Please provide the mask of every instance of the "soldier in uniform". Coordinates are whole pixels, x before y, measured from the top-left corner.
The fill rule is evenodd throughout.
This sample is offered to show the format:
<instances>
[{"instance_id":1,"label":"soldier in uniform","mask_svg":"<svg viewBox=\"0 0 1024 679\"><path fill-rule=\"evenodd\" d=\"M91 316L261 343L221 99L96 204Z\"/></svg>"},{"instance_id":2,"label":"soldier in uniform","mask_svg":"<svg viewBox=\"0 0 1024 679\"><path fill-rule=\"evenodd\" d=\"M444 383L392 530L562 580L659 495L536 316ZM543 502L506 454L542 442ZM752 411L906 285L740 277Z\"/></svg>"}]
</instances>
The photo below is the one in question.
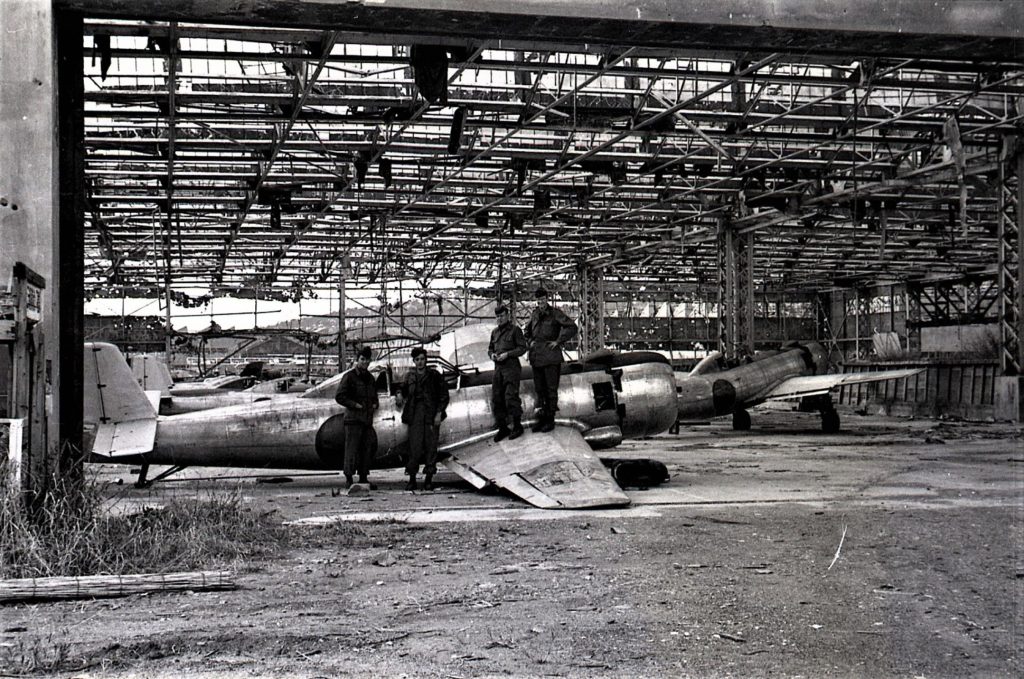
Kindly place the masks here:
<instances>
[{"instance_id":1,"label":"soldier in uniform","mask_svg":"<svg viewBox=\"0 0 1024 679\"><path fill-rule=\"evenodd\" d=\"M537 304L527 325L524 334L529 346L529 360L533 370L533 377L538 409L538 419L532 430L536 432L548 432L553 430L555 414L558 409L558 390L563 359L562 350L564 343L575 337L578 331L577 324L563 312L549 304L547 291L542 287L536 290L535 297Z\"/></svg>"},{"instance_id":2,"label":"soldier in uniform","mask_svg":"<svg viewBox=\"0 0 1024 679\"><path fill-rule=\"evenodd\" d=\"M498 430L494 438L495 443L507 438L514 440L523 434L521 401L519 392L522 368L519 358L527 352L528 346L522 331L517 324L511 321L508 307L501 305L495 309L498 326L492 331L488 348L488 355L494 362L494 371L491 397L492 409Z\"/></svg>"},{"instance_id":3,"label":"soldier in uniform","mask_svg":"<svg viewBox=\"0 0 1024 679\"><path fill-rule=\"evenodd\" d=\"M449 398L448 387L440 373L427 365L427 351L421 347L415 347L411 353L415 368L408 375L398 394L398 404L402 409L402 422L408 426L408 441L411 454L405 470L409 478L405 490L417 490L416 478L419 465L423 463L424 481L424 490L433 490L432 478L436 471L439 426L445 417Z\"/></svg>"},{"instance_id":4,"label":"soldier in uniform","mask_svg":"<svg viewBox=\"0 0 1024 679\"><path fill-rule=\"evenodd\" d=\"M355 473L358 471L360 483L368 484L372 490L376 486L368 481L368 476L376 445L376 438L373 426L373 416L379 405L374 378L368 369L371 358L371 351L369 347L362 347L357 354L355 366L343 376L335 396L335 401L346 408L344 419L345 438L344 449L344 472L348 487L352 486Z\"/></svg>"}]
</instances>

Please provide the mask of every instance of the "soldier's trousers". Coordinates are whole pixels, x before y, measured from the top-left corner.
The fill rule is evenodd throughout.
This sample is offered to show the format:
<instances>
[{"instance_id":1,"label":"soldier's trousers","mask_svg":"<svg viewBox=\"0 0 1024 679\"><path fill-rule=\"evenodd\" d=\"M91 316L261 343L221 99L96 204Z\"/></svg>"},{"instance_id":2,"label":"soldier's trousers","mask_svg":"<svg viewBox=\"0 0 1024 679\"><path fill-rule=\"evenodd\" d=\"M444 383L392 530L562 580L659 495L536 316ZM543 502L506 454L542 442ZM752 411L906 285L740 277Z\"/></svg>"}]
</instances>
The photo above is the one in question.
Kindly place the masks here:
<instances>
[{"instance_id":1,"label":"soldier's trousers","mask_svg":"<svg viewBox=\"0 0 1024 679\"><path fill-rule=\"evenodd\" d=\"M344 475L348 478L352 478L357 471L360 477L368 476L374 453L375 441L374 431L372 426L360 423L345 423Z\"/></svg>"},{"instance_id":2,"label":"soldier's trousers","mask_svg":"<svg viewBox=\"0 0 1024 679\"><path fill-rule=\"evenodd\" d=\"M406 473L411 476L416 474L421 463L424 474L430 476L436 473L438 434L438 428L433 425L433 417L425 408L417 407L413 412L412 421L408 426L408 441L410 452L410 457L406 467Z\"/></svg>"},{"instance_id":3,"label":"soldier's trousers","mask_svg":"<svg viewBox=\"0 0 1024 679\"><path fill-rule=\"evenodd\" d=\"M522 408L520 394L520 385L522 368L517 358L508 362L508 365L496 366L493 376L491 402L496 426L501 427L521 418L522 414Z\"/></svg>"},{"instance_id":4,"label":"soldier's trousers","mask_svg":"<svg viewBox=\"0 0 1024 679\"><path fill-rule=\"evenodd\" d=\"M561 369L561 364L540 366L533 366L533 377L538 407L546 417L553 418L558 408L558 391Z\"/></svg>"}]
</instances>

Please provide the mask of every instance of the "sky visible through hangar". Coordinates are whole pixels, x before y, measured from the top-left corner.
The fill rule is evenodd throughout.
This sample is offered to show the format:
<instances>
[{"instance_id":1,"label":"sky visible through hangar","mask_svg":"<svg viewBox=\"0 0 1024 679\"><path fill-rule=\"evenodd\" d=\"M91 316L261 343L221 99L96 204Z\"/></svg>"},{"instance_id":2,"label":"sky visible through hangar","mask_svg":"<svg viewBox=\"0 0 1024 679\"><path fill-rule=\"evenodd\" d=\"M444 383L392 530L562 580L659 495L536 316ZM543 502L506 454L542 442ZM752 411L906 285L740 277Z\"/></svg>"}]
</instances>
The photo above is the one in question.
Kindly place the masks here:
<instances>
[{"instance_id":1,"label":"sky visible through hangar","mask_svg":"<svg viewBox=\"0 0 1024 679\"><path fill-rule=\"evenodd\" d=\"M995 262L998 190L993 177L1003 136L1020 122L1021 64L797 55L685 54L640 47L598 51L591 47L443 40L447 100L430 105L419 91L407 41L388 36L258 27L89 20L82 43L86 80L87 294L94 298L161 297L165 284L192 298L208 294L303 298L303 313L320 313L335 289L343 252L350 254L349 294L371 300L401 287L406 293L502 283L571 279L580 265L598 267L623 291L656 291L685 298L714 292L717 269L716 235L722 224L756 236L755 281L760 290L796 293L821 287L990 270ZM253 301L221 297L213 311L252 312ZM284 302L260 301L269 310Z\"/></svg>"}]
</instances>

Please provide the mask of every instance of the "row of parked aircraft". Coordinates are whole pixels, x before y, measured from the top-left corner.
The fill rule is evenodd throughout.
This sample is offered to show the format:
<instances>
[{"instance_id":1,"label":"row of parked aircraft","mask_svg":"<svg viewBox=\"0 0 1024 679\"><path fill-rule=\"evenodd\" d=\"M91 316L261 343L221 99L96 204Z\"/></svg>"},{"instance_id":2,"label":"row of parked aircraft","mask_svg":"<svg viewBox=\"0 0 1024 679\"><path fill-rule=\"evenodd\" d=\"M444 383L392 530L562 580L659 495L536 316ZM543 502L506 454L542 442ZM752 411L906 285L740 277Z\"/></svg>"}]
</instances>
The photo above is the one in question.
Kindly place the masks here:
<instances>
[{"instance_id":1,"label":"row of parked aircraft","mask_svg":"<svg viewBox=\"0 0 1024 679\"><path fill-rule=\"evenodd\" d=\"M718 355L709 356L688 373L674 372L667 359L655 352L603 353L565 364L559 394L560 410L554 433L528 435L513 442L491 440L495 431L490 408L490 371L460 372L438 438L446 467L476 487L498 486L540 508L574 508L627 505L630 501L594 451L616 447L622 440L664 433L682 420L732 415L734 429L750 428L749 408L769 400L799 399L802 409L821 411L823 431L838 432L840 420L828 393L839 385L906 378L919 370L897 370L852 374L827 374L827 355L818 343L793 344L726 369ZM276 384L240 391L171 386L169 375L159 362L142 361L133 372L118 349L111 344L93 343L85 345L85 411L93 461L142 465L139 483L145 483L149 464L171 465L162 476L189 466L226 466L250 468L336 470L343 466L343 408L333 400L341 374L298 393ZM385 370L377 381L384 394L374 422L378 440L374 468L402 467L408 455L406 432L393 398L391 373ZM535 406L530 368L525 367L521 391L524 413L532 413ZM459 361L478 359L464 349Z\"/></svg>"}]
</instances>

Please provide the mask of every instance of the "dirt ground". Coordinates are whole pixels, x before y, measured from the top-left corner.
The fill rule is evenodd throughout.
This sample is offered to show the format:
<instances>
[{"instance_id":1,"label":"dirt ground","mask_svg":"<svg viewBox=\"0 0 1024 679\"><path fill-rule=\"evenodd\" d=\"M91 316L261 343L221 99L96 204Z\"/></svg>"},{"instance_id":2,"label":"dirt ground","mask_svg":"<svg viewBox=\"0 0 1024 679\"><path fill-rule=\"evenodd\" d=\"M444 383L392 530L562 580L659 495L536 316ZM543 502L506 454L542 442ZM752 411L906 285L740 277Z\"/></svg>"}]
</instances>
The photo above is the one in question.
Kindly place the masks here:
<instances>
[{"instance_id":1,"label":"dirt ground","mask_svg":"<svg viewBox=\"0 0 1024 679\"><path fill-rule=\"evenodd\" d=\"M1020 426L845 416L843 433L823 436L811 415L757 411L752 432L732 432L725 421L684 426L680 434L624 444L614 455L661 459L673 476L662 488L628 491L634 504L626 509L570 512L530 509L514 498L479 493L446 472L434 493L405 493L399 471L378 474L380 489L364 497L339 496L337 476L289 474L290 482L258 483L255 477L211 480L211 470L188 470L191 477L136 491L126 468L94 467L124 509L217 488L238 488L261 511L274 510L296 532L298 548L270 560L232 565L238 589L0 607L0 644L62 649L77 670L64 677L690 677L1024 677L1024 435Z\"/></svg>"}]
</instances>

